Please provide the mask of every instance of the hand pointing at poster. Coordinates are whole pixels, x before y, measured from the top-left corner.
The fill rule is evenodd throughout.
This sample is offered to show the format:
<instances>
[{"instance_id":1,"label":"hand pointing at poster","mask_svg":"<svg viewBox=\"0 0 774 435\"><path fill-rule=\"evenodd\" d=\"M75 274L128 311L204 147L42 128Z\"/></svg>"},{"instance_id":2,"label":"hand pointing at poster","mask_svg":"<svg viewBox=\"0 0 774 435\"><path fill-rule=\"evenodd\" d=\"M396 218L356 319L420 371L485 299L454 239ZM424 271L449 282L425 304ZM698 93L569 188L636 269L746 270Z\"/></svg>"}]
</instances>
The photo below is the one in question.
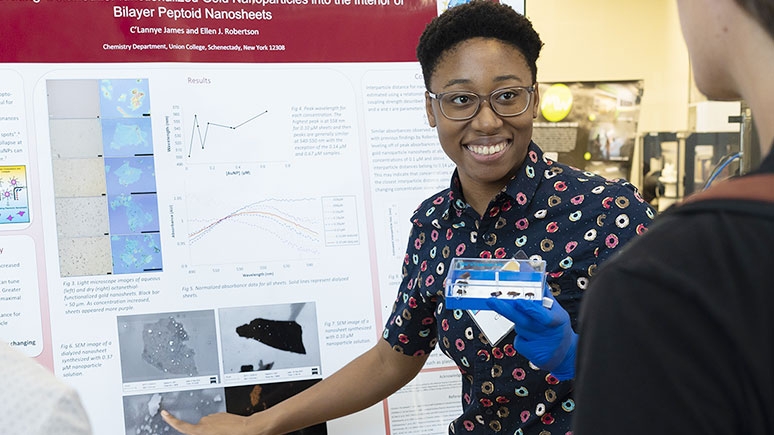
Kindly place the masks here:
<instances>
[{"instance_id":1,"label":"hand pointing at poster","mask_svg":"<svg viewBox=\"0 0 774 435\"><path fill-rule=\"evenodd\" d=\"M414 378L426 362L428 355L408 356L396 351L385 340L380 340L375 346L330 376L311 387L267 409L252 414L248 417L224 413L212 414L204 417L196 424L185 422L173 416L167 411L162 411L161 415L165 422L178 431L187 435L275 435L288 433L360 411L377 403L390 395Z\"/></svg>"},{"instance_id":2,"label":"hand pointing at poster","mask_svg":"<svg viewBox=\"0 0 774 435\"><path fill-rule=\"evenodd\" d=\"M220 413L209 415L204 417L196 424L188 423L178 419L165 410L161 410L161 415L165 422L179 432L190 435L253 435L257 434L248 427L249 419L251 418L225 413Z\"/></svg>"}]
</instances>

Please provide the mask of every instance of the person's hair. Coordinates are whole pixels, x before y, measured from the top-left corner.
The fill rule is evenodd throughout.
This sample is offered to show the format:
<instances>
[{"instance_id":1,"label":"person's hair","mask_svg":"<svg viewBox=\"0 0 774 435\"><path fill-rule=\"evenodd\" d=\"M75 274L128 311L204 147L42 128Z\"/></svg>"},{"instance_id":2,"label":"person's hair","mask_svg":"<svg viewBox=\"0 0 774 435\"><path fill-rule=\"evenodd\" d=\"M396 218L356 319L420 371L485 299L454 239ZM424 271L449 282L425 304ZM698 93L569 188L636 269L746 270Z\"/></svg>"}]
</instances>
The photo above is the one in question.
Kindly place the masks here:
<instances>
[{"instance_id":1,"label":"person's hair","mask_svg":"<svg viewBox=\"0 0 774 435\"><path fill-rule=\"evenodd\" d=\"M754 18L769 35L774 40L774 3L770 0L735 0L738 5Z\"/></svg>"},{"instance_id":2,"label":"person's hair","mask_svg":"<svg viewBox=\"0 0 774 435\"><path fill-rule=\"evenodd\" d=\"M429 89L430 78L444 54L453 49L460 43L469 39L479 37L496 39L508 44L519 50L525 58L535 83L537 75L537 60L543 44L539 36L528 19L508 6L488 0L473 0L471 2L450 8L429 23L420 37L416 52L424 78L425 86Z\"/></svg>"}]
</instances>

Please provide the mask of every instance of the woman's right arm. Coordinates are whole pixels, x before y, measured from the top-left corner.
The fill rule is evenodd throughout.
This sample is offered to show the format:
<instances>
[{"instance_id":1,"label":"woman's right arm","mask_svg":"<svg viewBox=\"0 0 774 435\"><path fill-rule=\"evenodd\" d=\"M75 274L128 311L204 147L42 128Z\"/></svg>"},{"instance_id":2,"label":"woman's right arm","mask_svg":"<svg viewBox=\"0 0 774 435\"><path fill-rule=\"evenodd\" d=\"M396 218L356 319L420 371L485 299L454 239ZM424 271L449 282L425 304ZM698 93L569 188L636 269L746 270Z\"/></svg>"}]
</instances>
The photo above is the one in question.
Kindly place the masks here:
<instances>
[{"instance_id":1,"label":"woman's right arm","mask_svg":"<svg viewBox=\"0 0 774 435\"><path fill-rule=\"evenodd\" d=\"M375 346L330 376L298 394L264 411L245 417L222 413L203 417L198 424L187 423L177 419L166 412L162 414L164 420L179 432L190 435L280 435L350 414L367 408L383 400L413 379L423 366L429 355L408 356L392 349L385 340L380 339Z\"/></svg>"}]
</instances>

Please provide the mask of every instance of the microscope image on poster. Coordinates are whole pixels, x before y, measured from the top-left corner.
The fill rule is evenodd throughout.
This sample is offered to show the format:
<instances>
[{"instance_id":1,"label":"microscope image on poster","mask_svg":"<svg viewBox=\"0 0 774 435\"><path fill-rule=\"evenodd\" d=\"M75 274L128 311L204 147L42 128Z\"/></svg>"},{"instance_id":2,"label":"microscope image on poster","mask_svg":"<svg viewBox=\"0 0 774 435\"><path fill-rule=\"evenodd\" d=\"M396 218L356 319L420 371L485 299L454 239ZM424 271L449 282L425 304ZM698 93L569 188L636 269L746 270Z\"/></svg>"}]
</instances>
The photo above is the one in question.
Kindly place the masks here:
<instances>
[{"instance_id":1,"label":"microscope image on poster","mask_svg":"<svg viewBox=\"0 0 774 435\"><path fill-rule=\"evenodd\" d=\"M180 433L162 421L160 410L166 410L182 419L195 422L207 415L215 413L226 412L225 394L222 388L181 391L126 396L123 399L125 435L175 435Z\"/></svg>"},{"instance_id":2,"label":"microscope image on poster","mask_svg":"<svg viewBox=\"0 0 774 435\"><path fill-rule=\"evenodd\" d=\"M246 385L229 387L225 387L226 407L226 412L246 416L265 410L290 397L316 384L320 379L269 383L254 385ZM328 433L326 423L321 423L303 429L289 433L289 435L324 435Z\"/></svg>"},{"instance_id":3,"label":"microscope image on poster","mask_svg":"<svg viewBox=\"0 0 774 435\"><path fill-rule=\"evenodd\" d=\"M316 306L313 302L227 308L218 310L219 317L224 375L224 381L258 381L268 379L294 379L300 377L320 377L321 358L317 324Z\"/></svg>"},{"instance_id":4,"label":"microscope image on poster","mask_svg":"<svg viewBox=\"0 0 774 435\"><path fill-rule=\"evenodd\" d=\"M204 378L204 384L217 380L219 369L214 311L210 310L170 313L160 313L124 316L117 317L122 378L127 392L127 384L140 382L161 381L186 378Z\"/></svg>"}]
</instances>

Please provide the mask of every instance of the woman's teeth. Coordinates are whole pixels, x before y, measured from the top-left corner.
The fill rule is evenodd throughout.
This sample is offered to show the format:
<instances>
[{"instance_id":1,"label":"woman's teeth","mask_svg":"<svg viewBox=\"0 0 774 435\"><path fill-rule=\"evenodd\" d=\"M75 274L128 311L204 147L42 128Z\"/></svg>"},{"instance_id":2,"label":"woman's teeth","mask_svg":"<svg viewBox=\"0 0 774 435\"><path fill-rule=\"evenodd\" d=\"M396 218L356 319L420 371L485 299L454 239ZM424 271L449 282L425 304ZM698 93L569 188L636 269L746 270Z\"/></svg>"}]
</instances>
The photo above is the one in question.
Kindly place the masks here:
<instances>
[{"instance_id":1,"label":"woman's teeth","mask_svg":"<svg viewBox=\"0 0 774 435\"><path fill-rule=\"evenodd\" d=\"M497 153L505 149L506 145L505 142L494 145L490 145L486 146L480 145L468 145L467 148L471 151L476 154L485 155L489 155Z\"/></svg>"}]
</instances>

